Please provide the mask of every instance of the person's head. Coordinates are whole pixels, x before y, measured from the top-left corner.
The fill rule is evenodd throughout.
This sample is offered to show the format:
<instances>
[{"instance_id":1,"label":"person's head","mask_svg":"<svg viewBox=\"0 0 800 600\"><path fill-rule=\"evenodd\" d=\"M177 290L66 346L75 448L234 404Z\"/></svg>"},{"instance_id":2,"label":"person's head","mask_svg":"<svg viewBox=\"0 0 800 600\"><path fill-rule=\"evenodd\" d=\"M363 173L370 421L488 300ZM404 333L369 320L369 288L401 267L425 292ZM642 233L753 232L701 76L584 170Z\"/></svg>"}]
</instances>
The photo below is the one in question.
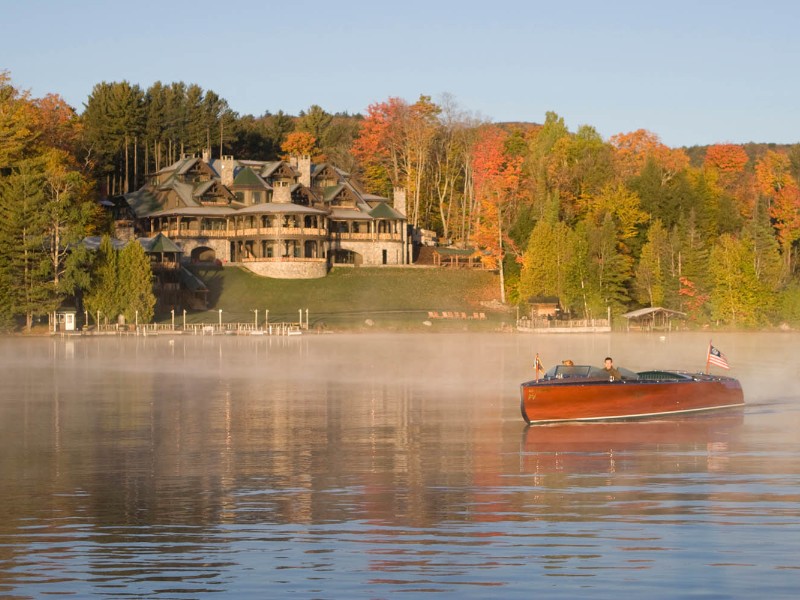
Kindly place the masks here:
<instances>
[{"instance_id":1,"label":"person's head","mask_svg":"<svg viewBox=\"0 0 800 600\"><path fill-rule=\"evenodd\" d=\"M572 360L568 359L564 360L563 359L562 364L565 366L574 366L574 362Z\"/></svg>"},{"instance_id":2,"label":"person's head","mask_svg":"<svg viewBox=\"0 0 800 600\"><path fill-rule=\"evenodd\" d=\"M609 369L613 367L613 359L610 357L606 357L604 360L605 368Z\"/></svg>"}]
</instances>

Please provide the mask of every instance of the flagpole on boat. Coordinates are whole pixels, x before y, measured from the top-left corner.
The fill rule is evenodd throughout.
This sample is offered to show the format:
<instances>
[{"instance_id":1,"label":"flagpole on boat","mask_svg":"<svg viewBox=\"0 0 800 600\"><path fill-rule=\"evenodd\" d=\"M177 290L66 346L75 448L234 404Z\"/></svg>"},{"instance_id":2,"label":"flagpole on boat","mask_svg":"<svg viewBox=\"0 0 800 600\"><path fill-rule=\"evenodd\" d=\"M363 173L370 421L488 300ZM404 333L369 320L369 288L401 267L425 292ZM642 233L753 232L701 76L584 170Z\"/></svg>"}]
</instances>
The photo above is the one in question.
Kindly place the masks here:
<instances>
[{"instance_id":1,"label":"flagpole on boat","mask_svg":"<svg viewBox=\"0 0 800 600\"><path fill-rule=\"evenodd\" d=\"M710 338L709 343L709 345L707 351L707 359L705 369L705 374L707 375L709 374L710 362L712 344L712 340Z\"/></svg>"}]
</instances>

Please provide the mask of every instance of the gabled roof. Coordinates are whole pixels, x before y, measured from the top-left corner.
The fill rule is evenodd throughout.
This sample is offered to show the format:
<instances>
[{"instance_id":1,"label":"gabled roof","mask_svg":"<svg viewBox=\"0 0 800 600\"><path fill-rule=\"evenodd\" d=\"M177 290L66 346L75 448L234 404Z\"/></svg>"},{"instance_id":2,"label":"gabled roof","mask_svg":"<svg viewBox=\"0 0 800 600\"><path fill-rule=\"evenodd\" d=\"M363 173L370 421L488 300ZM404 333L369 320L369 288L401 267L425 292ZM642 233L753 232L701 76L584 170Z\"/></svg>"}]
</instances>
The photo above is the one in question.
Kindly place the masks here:
<instances>
[{"instance_id":1,"label":"gabled roof","mask_svg":"<svg viewBox=\"0 0 800 600\"><path fill-rule=\"evenodd\" d=\"M269 187L263 179L257 175L251 167L247 166L241 169L240 169L233 181L233 186L238 187L261 187L269 190Z\"/></svg>"},{"instance_id":2,"label":"gabled roof","mask_svg":"<svg viewBox=\"0 0 800 600\"><path fill-rule=\"evenodd\" d=\"M147 188L141 188L141 189L124 195L125 199L137 218L144 217L162 208L162 204L155 194Z\"/></svg>"},{"instance_id":3,"label":"gabled roof","mask_svg":"<svg viewBox=\"0 0 800 600\"><path fill-rule=\"evenodd\" d=\"M209 180L198 185L193 191L193 197L200 197L207 191L215 184L215 180Z\"/></svg>"},{"instance_id":4,"label":"gabled roof","mask_svg":"<svg viewBox=\"0 0 800 600\"><path fill-rule=\"evenodd\" d=\"M182 175L189 171L193 167L194 167L199 160L198 158L187 158L179 165L176 171L177 175Z\"/></svg>"},{"instance_id":5,"label":"gabled roof","mask_svg":"<svg viewBox=\"0 0 800 600\"><path fill-rule=\"evenodd\" d=\"M260 173L261 177L265 178L272 177L275 172L282 168L288 170L292 176L297 177L298 173L287 163L283 161L266 162Z\"/></svg>"},{"instance_id":6,"label":"gabled roof","mask_svg":"<svg viewBox=\"0 0 800 600\"><path fill-rule=\"evenodd\" d=\"M334 199L340 192L345 186L342 184L332 186L328 186L323 189L323 201L328 202Z\"/></svg>"},{"instance_id":7,"label":"gabled roof","mask_svg":"<svg viewBox=\"0 0 800 600\"><path fill-rule=\"evenodd\" d=\"M182 250L170 239L161 233L160 233L152 238L138 238L138 241L145 251L152 253L158 252L163 253L182 253Z\"/></svg>"},{"instance_id":8,"label":"gabled roof","mask_svg":"<svg viewBox=\"0 0 800 600\"><path fill-rule=\"evenodd\" d=\"M392 219L399 220L404 219L404 216L387 204L382 202L369 211L370 216L377 219Z\"/></svg>"}]
</instances>

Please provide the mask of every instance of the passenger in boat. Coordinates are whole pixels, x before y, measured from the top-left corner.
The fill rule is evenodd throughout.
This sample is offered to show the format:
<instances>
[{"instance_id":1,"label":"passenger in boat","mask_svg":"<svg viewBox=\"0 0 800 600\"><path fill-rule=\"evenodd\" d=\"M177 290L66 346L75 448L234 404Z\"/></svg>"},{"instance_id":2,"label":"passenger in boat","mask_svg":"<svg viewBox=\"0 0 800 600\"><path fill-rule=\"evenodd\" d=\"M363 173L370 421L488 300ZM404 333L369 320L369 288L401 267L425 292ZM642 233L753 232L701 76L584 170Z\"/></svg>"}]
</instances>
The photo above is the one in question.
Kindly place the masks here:
<instances>
[{"instance_id":1,"label":"passenger in boat","mask_svg":"<svg viewBox=\"0 0 800 600\"><path fill-rule=\"evenodd\" d=\"M569 359L566 359L562 361L562 365L567 366L574 366L574 362L573 361Z\"/></svg>"},{"instance_id":2,"label":"passenger in boat","mask_svg":"<svg viewBox=\"0 0 800 600\"><path fill-rule=\"evenodd\" d=\"M610 380L622 379L622 375L618 369L614 367L613 360L611 357L606 357L604 360L604 370L608 375Z\"/></svg>"}]
</instances>

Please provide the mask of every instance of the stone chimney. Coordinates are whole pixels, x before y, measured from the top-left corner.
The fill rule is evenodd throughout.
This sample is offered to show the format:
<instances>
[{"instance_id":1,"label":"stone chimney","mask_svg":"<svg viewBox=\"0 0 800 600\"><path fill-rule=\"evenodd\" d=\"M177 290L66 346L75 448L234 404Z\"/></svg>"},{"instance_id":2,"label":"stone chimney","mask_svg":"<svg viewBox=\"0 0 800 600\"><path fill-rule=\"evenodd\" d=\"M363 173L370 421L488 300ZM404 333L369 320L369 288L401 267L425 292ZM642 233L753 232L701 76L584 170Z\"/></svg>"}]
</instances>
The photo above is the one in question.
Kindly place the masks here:
<instances>
[{"instance_id":1,"label":"stone chimney","mask_svg":"<svg viewBox=\"0 0 800 600\"><path fill-rule=\"evenodd\" d=\"M233 156L222 156L219 161L219 173L222 185L228 187L232 186L234 179L234 160Z\"/></svg>"},{"instance_id":2,"label":"stone chimney","mask_svg":"<svg viewBox=\"0 0 800 600\"><path fill-rule=\"evenodd\" d=\"M308 155L294 157L296 164L295 166L299 173L299 183L308 188L311 188L311 157Z\"/></svg>"},{"instance_id":3,"label":"stone chimney","mask_svg":"<svg viewBox=\"0 0 800 600\"><path fill-rule=\"evenodd\" d=\"M285 180L277 180L272 185L273 189L272 202L277 203L291 203L291 184Z\"/></svg>"},{"instance_id":4,"label":"stone chimney","mask_svg":"<svg viewBox=\"0 0 800 600\"><path fill-rule=\"evenodd\" d=\"M393 205L395 210L396 210L405 216L407 216L406 209L406 192L405 188L395 187L393 190Z\"/></svg>"},{"instance_id":5,"label":"stone chimney","mask_svg":"<svg viewBox=\"0 0 800 600\"><path fill-rule=\"evenodd\" d=\"M206 163L207 164L209 164L211 159L211 154L210 149L206 148L204 148L202 152L202 161Z\"/></svg>"}]
</instances>

